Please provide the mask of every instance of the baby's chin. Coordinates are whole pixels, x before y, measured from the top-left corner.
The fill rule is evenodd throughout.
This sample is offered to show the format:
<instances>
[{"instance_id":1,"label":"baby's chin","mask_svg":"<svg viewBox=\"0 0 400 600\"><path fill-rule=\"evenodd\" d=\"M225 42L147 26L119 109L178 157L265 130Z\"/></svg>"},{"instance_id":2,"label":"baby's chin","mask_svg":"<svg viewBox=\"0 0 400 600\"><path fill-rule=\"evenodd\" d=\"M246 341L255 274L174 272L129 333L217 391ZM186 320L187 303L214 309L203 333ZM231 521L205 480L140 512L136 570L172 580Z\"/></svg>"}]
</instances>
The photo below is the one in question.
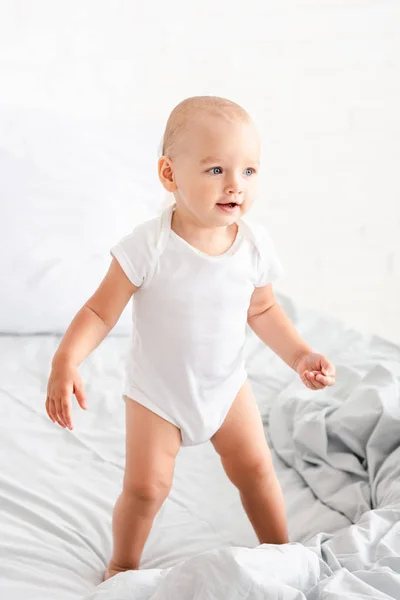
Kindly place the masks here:
<instances>
[{"instance_id":1,"label":"baby's chin","mask_svg":"<svg viewBox=\"0 0 400 600\"><path fill-rule=\"evenodd\" d=\"M217 206L216 206L213 212L213 220L216 226L226 226L234 223L238 221L240 217L244 215L245 211L241 206L239 206L231 210L225 210Z\"/></svg>"}]
</instances>

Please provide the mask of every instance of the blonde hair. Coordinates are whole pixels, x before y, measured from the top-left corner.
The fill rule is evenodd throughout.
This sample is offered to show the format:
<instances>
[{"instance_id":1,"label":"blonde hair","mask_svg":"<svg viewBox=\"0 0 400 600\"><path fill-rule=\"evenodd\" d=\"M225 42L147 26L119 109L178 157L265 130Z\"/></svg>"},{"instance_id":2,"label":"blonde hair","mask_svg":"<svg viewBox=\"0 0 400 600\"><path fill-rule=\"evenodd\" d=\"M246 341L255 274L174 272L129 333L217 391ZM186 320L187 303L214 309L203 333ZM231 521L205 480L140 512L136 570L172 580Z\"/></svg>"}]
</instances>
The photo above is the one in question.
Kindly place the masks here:
<instances>
[{"instance_id":1,"label":"blonde hair","mask_svg":"<svg viewBox=\"0 0 400 600\"><path fill-rule=\"evenodd\" d=\"M219 116L231 121L233 121L239 118L246 121L251 121L249 114L239 105L234 102L227 99L215 96L196 96L187 98L179 103L172 111L167 121L165 130L161 146L161 155L173 158L178 154L179 143L179 139L191 120L203 114Z\"/></svg>"}]
</instances>

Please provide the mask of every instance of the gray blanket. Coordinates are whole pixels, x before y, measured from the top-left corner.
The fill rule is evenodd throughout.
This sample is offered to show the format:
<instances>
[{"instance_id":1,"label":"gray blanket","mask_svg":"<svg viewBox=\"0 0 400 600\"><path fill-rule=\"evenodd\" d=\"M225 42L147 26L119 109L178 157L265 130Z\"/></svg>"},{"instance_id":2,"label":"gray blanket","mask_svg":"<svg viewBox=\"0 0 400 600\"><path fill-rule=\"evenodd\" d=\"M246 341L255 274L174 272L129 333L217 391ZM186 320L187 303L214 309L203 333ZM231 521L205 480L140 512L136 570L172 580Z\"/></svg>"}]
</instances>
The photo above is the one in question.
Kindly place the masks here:
<instances>
[{"instance_id":1,"label":"gray blanket","mask_svg":"<svg viewBox=\"0 0 400 600\"><path fill-rule=\"evenodd\" d=\"M320 534L306 544L318 555L320 573L312 589L305 596L310 599L327 597L329 590L329 598L400 598L400 362L396 347L392 356L381 356L375 339L374 352L369 355L369 360L359 360L357 347L340 352L340 362L337 366L337 382L334 387L318 392L311 392L294 382L283 391L271 409L269 427L270 438L275 450L284 461L298 472L319 500L347 517L354 524L336 535Z\"/></svg>"}]
</instances>

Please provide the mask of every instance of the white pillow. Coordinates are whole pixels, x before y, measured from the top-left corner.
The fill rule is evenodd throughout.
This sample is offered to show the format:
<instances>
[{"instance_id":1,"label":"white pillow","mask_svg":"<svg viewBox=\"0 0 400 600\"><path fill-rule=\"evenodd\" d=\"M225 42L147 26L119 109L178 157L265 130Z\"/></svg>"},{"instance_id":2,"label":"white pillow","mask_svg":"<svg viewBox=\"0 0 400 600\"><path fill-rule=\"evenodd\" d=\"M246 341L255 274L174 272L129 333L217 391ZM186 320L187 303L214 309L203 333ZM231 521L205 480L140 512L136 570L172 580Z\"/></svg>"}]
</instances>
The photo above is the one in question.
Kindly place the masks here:
<instances>
[{"instance_id":1,"label":"white pillow","mask_svg":"<svg viewBox=\"0 0 400 600\"><path fill-rule=\"evenodd\" d=\"M1 245L0 268L0 333L32 333L45 332L64 333L74 315L100 284L111 261L109 249L140 222L158 213L165 199L165 192L157 176L157 162L163 128L153 125L78 120L38 111L7 110L0 108L0 233ZM130 302L112 333L120 334L130 333Z\"/></svg>"}]
</instances>

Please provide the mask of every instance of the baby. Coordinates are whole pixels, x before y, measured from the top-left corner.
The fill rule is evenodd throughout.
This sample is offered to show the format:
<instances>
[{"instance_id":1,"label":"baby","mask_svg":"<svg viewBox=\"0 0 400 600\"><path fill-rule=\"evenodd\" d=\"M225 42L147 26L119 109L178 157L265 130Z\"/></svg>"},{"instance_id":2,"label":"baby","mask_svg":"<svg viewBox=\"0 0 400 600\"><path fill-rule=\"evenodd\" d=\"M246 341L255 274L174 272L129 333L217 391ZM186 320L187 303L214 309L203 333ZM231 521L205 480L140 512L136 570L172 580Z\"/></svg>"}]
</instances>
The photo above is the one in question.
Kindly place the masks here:
<instances>
[{"instance_id":1,"label":"baby","mask_svg":"<svg viewBox=\"0 0 400 600\"><path fill-rule=\"evenodd\" d=\"M242 503L260 543L288 543L288 536L283 496L274 470L259 411L247 378L244 355L246 325L296 372L307 387L316 390L335 384L335 368L325 356L315 353L301 337L275 298L271 283L284 272L267 229L244 218L256 198L260 156L260 140L254 123L245 110L233 102L219 97L203 96L186 99L175 107L168 120L163 140L162 155L158 162L158 176L164 188L174 196L174 203L163 209L159 216L140 224L111 249L112 260L108 271L98 288L73 319L54 356L47 389L46 410L51 420L71 429L71 394L75 394L80 407L87 408L83 385L77 368L115 326L125 306L134 294L134 327L123 393L126 412L126 458L123 488L113 511L113 555L104 576L105 580L122 571L139 568L142 551L156 515L171 490L176 455L182 445L194 445L210 440L219 455L226 474L239 491Z\"/></svg>"}]
</instances>

